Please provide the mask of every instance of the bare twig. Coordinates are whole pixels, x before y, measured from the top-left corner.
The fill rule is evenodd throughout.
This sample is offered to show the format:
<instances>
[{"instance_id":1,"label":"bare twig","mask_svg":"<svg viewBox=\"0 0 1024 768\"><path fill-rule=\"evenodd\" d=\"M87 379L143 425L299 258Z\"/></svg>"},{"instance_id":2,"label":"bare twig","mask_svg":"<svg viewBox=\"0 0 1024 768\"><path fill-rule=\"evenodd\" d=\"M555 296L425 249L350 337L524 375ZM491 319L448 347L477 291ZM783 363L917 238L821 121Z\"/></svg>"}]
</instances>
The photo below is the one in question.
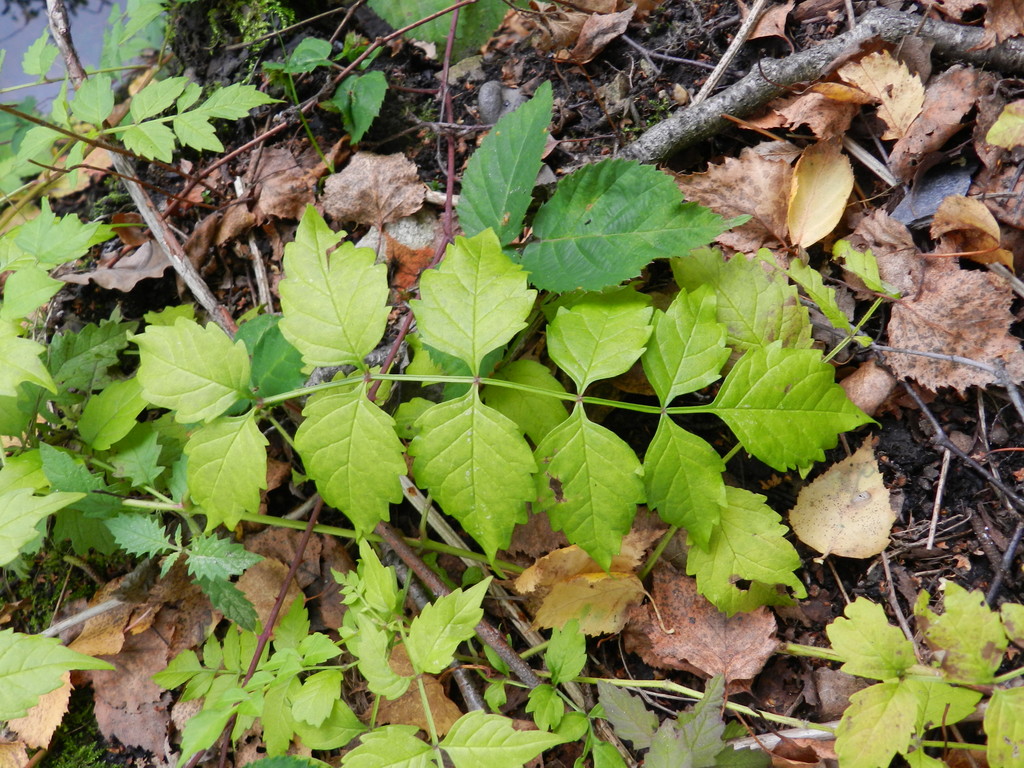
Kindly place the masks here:
<instances>
[{"instance_id":1,"label":"bare twig","mask_svg":"<svg viewBox=\"0 0 1024 768\"><path fill-rule=\"evenodd\" d=\"M755 0L748 15L734 36L723 56L691 102L695 106L705 101L715 89L743 45L747 40L754 27L765 9L768 0Z\"/></svg>"}]
</instances>

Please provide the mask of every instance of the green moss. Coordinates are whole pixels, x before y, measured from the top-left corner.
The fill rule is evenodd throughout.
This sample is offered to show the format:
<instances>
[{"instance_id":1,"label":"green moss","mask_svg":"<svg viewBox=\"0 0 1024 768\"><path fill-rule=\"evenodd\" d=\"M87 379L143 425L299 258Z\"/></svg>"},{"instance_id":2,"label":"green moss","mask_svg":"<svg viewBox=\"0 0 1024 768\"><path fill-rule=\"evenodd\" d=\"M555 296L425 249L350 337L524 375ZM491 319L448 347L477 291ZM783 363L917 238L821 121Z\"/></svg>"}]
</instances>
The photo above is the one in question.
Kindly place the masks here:
<instances>
[{"instance_id":1,"label":"green moss","mask_svg":"<svg viewBox=\"0 0 1024 768\"><path fill-rule=\"evenodd\" d=\"M48 768L87 768L110 765L107 759L108 751L103 745L105 741L100 733L94 716L91 690L83 689L73 692L69 704L69 710L55 736L45 763Z\"/></svg>"},{"instance_id":2,"label":"green moss","mask_svg":"<svg viewBox=\"0 0 1024 768\"><path fill-rule=\"evenodd\" d=\"M293 24L296 18L294 11L279 0L229 0L211 7L207 15L213 31L213 41L215 45L225 42L228 37L224 28L229 24L236 28L244 43L249 44L276 28L280 28ZM256 53L265 43L253 45L252 52Z\"/></svg>"}]
</instances>

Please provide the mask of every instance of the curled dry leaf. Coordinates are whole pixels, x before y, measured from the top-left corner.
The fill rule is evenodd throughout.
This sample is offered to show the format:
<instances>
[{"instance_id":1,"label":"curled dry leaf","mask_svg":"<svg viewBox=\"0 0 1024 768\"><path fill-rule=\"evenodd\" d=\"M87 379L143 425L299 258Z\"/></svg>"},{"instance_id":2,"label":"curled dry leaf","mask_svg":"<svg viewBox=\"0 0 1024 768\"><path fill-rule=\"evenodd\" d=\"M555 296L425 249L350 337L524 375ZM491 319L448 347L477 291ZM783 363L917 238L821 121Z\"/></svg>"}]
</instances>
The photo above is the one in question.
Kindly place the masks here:
<instances>
[{"instance_id":1,"label":"curled dry leaf","mask_svg":"<svg viewBox=\"0 0 1024 768\"><path fill-rule=\"evenodd\" d=\"M284 147L274 147L265 151L261 160L255 185L257 201L254 211L257 219L262 222L269 216L281 219L300 219L307 205L314 203L314 192L318 178L315 172L300 165L291 151Z\"/></svg>"},{"instance_id":2,"label":"curled dry leaf","mask_svg":"<svg viewBox=\"0 0 1024 768\"><path fill-rule=\"evenodd\" d=\"M853 172L849 159L841 152L838 139L819 142L806 148L795 166L791 182L787 218L790 243L805 248L829 235L841 219L853 187Z\"/></svg>"},{"instance_id":3,"label":"curled dry leaf","mask_svg":"<svg viewBox=\"0 0 1024 768\"><path fill-rule=\"evenodd\" d=\"M340 221L354 221L362 224L379 226L413 214L423 206L425 187L419 178L415 165L402 154L380 155L367 152L355 153L347 167L342 171L327 177L321 201L325 212Z\"/></svg>"},{"instance_id":4,"label":"curled dry leaf","mask_svg":"<svg viewBox=\"0 0 1024 768\"><path fill-rule=\"evenodd\" d=\"M130 292L144 279L161 277L166 270L172 266L161 248L155 247L152 241L148 241L127 256L119 260L111 267L99 266L89 272L59 275L59 279L65 282L84 285L91 281L100 287L109 290L117 290L123 292Z\"/></svg>"},{"instance_id":5,"label":"curled dry leaf","mask_svg":"<svg viewBox=\"0 0 1024 768\"><path fill-rule=\"evenodd\" d=\"M960 254L981 264L1000 263L1012 270L1013 266L1013 255L1008 251L999 247L1001 236L998 223L985 204L975 198L953 195L945 198L934 215L930 233L938 242L936 253Z\"/></svg>"},{"instance_id":6,"label":"curled dry leaf","mask_svg":"<svg viewBox=\"0 0 1024 768\"><path fill-rule=\"evenodd\" d=\"M419 686L411 686L399 698L391 700L384 697L380 698L377 716L377 721L382 724L412 725L426 732L430 732L431 721L439 736L445 736L462 714L458 706L447 696L443 687L434 675L424 674L418 678L422 684L422 695ZM399 644L394 649L388 661L391 668L396 674L409 677L416 674L409 659L404 645ZM428 701L430 721L424 710L423 697Z\"/></svg>"},{"instance_id":7,"label":"curled dry leaf","mask_svg":"<svg viewBox=\"0 0 1024 768\"><path fill-rule=\"evenodd\" d=\"M895 387L897 380L886 370L873 360L869 360L861 365L854 373L848 376L840 382L849 399L863 411L870 416L874 416L878 409L889 396Z\"/></svg>"},{"instance_id":8,"label":"curled dry leaf","mask_svg":"<svg viewBox=\"0 0 1024 768\"><path fill-rule=\"evenodd\" d=\"M806 124L815 136L821 139L830 138L843 135L848 129L861 104L871 100L857 89L831 83L823 83L822 85L834 86L828 94L815 91L813 88L802 95L781 100L773 109L784 118L788 127L797 128ZM848 95L856 95L856 99L836 99L831 93L836 93L843 88Z\"/></svg>"},{"instance_id":9,"label":"curled dry leaf","mask_svg":"<svg viewBox=\"0 0 1024 768\"><path fill-rule=\"evenodd\" d=\"M888 546L890 530L896 516L891 505L889 492L877 467L873 449L873 441L869 439L852 455L832 467L800 491L796 504L789 514L790 525L799 539L824 555L832 554L852 558L869 558L881 552Z\"/></svg>"},{"instance_id":10,"label":"curled dry leaf","mask_svg":"<svg viewBox=\"0 0 1024 768\"><path fill-rule=\"evenodd\" d=\"M1024 30L1024 4L1019 0L988 0L984 23L985 31L983 46L988 47L1001 43L1010 38L1020 36Z\"/></svg>"},{"instance_id":11,"label":"curled dry leaf","mask_svg":"<svg viewBox=\"0 0 1024 768\"><path fill-rule=\"evenodd\" d=\"M847 63L838 70L839 77L873 97L879 104L877 114L886 127L881 139L898 139L906 135L911 125L921 112L924 101L924 87L919 77L912 75L906 65L894 59L888 51L880 51L868 55L857 61Z\"/></svg>"},{"instance_id":12,"label":"curled dry leaf","mask_svg":"<svg viewBox=\"0 0 1024 768\"><path fill-rule=\"evenodd\" d=\"M636 10L636 6L631 6L625 10L615 13L589 15L580 29L576 43L570 51L561 54L557 58L570 61L577 64L584 64L589 62L601 52L610 42L625 32Z\"/></svg>"},{"instance_id":13,"label":"curled dry leaf","mask_svg":"<svg viewBox=\"0 0 1024 768\"><path fill-rule=\"evenodd\" d=\"M775 617L764 607L729 617L719 611L705 598L697 592L696 582L662 561L653 571L652 598L658 612L650 604L634 609L631 613L624 637L627 650L638 653L645 662L656 668L685 670L706 678L720 673L728 683L739 680L751 680L760 672L767 660L777 649Z\"/></svg>"},{"instance_id":14,"label":"curled dry leaf","mask_svg":"<svg viewBox=\"0 0 1024 768\"><path fill-rule=\"evenodd\" d=\"M763 13L749 36L750 40L767 37L778 37L788 41L785 29L789 15L795 5L795 0L788 0L788 2L772 5ZM740 6L744 18L749 14L744 5L741 1Z\"/></svg>"}]
</instances>

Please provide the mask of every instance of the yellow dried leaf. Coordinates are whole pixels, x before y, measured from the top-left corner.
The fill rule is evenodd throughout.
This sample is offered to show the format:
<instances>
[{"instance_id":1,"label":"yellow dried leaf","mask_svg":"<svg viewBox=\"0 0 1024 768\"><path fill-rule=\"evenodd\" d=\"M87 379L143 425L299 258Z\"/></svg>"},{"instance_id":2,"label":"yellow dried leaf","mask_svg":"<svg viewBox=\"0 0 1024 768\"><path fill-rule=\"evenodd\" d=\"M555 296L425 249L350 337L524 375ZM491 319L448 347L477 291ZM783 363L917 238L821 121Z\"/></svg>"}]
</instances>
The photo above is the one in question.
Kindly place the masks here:
<instances>
[{"instance_id":1,"label":"yellow dried leaf","mask_svg":"<svg viewBox=\"0 0 1024 768\"><path fill-rule=\"evenodd\" d=\"M854 558L868 558L882 552L888 544L891 527L896 517L890 503L890 494L877 467L871 440L867 440L854 454L834 466L801 490L796 504L789 514L790 524L798 539L825 555L831 554Z\"/></svg>"},{"instance_id":2,"label":"yellow dried leaf","mask_svg":"<svg viewBox=\"0 0 1024 768\"><path fill-rule=\"evenodd\" d=\"M30 709L24 717L9 721L7 725L26 746L42 748L48 746L52 737L68 710L68 704L72 690L69 671L62 675L63 685L40 697L39 701Z\"/></svg>"},{"instance_id":3,"label":"yellow dried leaf","mask_svg":"<svg viewBox=\"0 0 1024 768\"><path fill-rule=\"evenodd\" d=\"M806 248L831 233L842 217L853 186L854 179L851 165L848 158L841 152L838 139L819 142L806 148L795 166L791 182L787 221L790 243Z\"/></svg>"},{"instance_id":4,"label":"yellow dried leaf","mask_svg":"<svg viewBox=\"0 0 1024 768\"><path fill-rule=\"evenodd\" d=\"M848 63L838 70L839 77L871 96L879 103L877 114L887 127L881 139L898 139L904 136L923 108L925 89L919 77L911 74L906 65L898 61L887 51L871 53L858 61Z\"/></svg>"},{"instance_id":5,"label":"yellow dried leaf","mask_svg":"<svg viewBox=\"0 0 1024 768\"><path fill-rule=\"evenodd\" d=\"M1001 236L998 222L983 202L976 198L970 198L958 195L950 195L945 198L936 210L930 232L932 238L939 241L938 253L956 253L982 264L1001 263L1013 270L1013 255L1006 250L999 248Z\"/></svg>"}]
</instances>

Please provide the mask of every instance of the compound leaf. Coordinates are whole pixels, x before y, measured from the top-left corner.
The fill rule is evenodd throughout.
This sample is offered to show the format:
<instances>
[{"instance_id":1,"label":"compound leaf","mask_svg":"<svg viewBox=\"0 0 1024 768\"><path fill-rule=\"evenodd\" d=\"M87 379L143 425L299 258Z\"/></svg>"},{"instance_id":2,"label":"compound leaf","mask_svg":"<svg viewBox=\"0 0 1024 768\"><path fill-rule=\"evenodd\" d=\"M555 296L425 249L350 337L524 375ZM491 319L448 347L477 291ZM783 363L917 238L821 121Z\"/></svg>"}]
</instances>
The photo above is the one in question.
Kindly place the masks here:
<instances>
[{"instance_id":1,"label":"compound leaf","mask_svg":"<svg viewBox=\"0 0 1024 768\"><path fill-rule=\"evenodd\" d=\"M845 660L841 670L851 675L882 680L898 678L916 662L913 645L899 629L889 623L882 607L864 598L859 598L845 607L846 618L837 618L827 627L826 631L833 648Z\"/></svg>"},{"instance_id":2,"label":"compound leaf","mask_svg":"<svg viewBox=\"0 0 1024 768\"><path fill-rule=\"evenodd\" d=\"M896 752L907 752L915 729L918 705L913 689L899 682L887 682L877 684L853 694L836 732L835 748L841 764L846 768L875 768L889 765Z\"/></svg>"},{"instance_id":3,"label":"compound leaf","mask_svg":"<svg viewBox=\"0 0 1024 768\"><path fill-rule=\"evenodd\" d=\"M498 715L490 715L478 710L463 715L452 726L440 745L457 768L508 768L522 766L545 750L564 742L565 738L555 734L538 731L523 731L514 729L512 719Z\"/></svg>"},{"instance_id":4,"label":"compound leaf","mask_svg":"<svg viewBox=\"0 0 1024 768\"><path fill-rule=\"evenodd\" d=\"M487 578L467 590L457 589L426 606L411 624L405 645L412 666L417 673L438 674L449 665L458 646L475 635L475 628L483 617L482 603L491 579Z\"/></svg>"},{"instance_id":5,"label":"compound leaf","mask_svg":"<svg viewBox=\"0 0 1024 768\"><path fill-rule=\"evenodd\" d=\"M172 409L176 421L186 424L215 419L241 397L245 397L250 371L249 357L243 342L232 342L219 327L212 323L204 327L184 318L178 318L172 326L149 326L144 333L133 337L140 349L140 363L138 377L144 395L151 404Z\"/></svg>"},{"instance_id":6,"label":"compound leaf","mask_svg":"<svg viewBox=\"0 0 1024 768\"><path fill-rule=\"evenodd\" d=\"M170 107L181 94L188 83L188 79L184 76L167 78L161 81L153 81L133 96L131 101L130 112L132 118L136 123L158 115Z\"/></svg>"},{"instance_id":7,"label":"compound leaf","mask_svg":"<svg viewBox=\"0 0 1024 768\"><path fill-rule=\"evenodd\" d=\"M514 421L522 431L536 444L549 432L568 417L568 413L562 401L555 398L521 390L497 386L485 386L482 391L482 397L485 403ZM564 393L564 388L544 365L535 360L519 359L498 370L490 379L510 381L529 385L553 392Z\"/></svg>"},{"instance_id":8,"label":"compound leaf","mask_svg":"<svg viewBox=\"0 0 1024 768\"><path fill-rule=\"evenodd\" d=\"M360 735L360 744L342 757L341 765L345 768L427 768L438 765L434 760L434 751L431 745L416 737L417 726L399 725L387 725Z\"/></svg>"},{"instance_id":9,"label":"compound leaf","mask_svg":"<svg viewBox=\"0 0 1024 768\"><path fill-rule=\"evenodd\" d=\"M175 143L175 137L170 128L158 121L150 121L129 126L120 136L126 148L146 159L155 159L167 163L172 162Z\"/></svg>"}]
</instances>

